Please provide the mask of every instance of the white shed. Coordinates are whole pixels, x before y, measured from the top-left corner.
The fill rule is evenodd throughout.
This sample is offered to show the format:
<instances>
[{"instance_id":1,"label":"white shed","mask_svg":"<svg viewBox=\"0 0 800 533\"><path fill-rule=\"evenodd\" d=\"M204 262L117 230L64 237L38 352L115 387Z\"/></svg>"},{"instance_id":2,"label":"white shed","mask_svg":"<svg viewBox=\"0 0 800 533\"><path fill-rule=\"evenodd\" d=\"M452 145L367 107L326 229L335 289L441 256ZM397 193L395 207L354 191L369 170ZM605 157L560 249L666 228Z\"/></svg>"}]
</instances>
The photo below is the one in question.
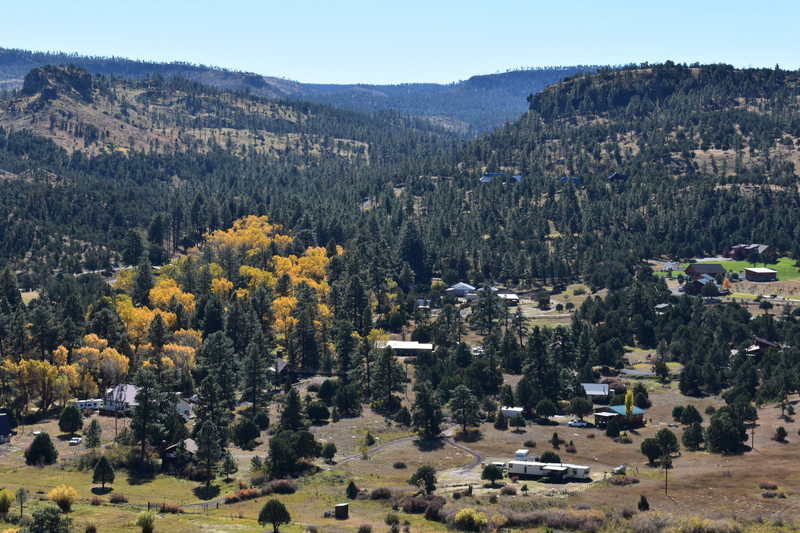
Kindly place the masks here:
<instances>
[{"instance_id":1,"label":"white shed","mask_svg":"<svg viewBox=\"0 0 800 533\"><path fill-rule=\"evenodd\" d=\"M523 414L523 407L501 406L501 413L508 418L510 418L518 414Z\"/></svg>"}]
</instances>

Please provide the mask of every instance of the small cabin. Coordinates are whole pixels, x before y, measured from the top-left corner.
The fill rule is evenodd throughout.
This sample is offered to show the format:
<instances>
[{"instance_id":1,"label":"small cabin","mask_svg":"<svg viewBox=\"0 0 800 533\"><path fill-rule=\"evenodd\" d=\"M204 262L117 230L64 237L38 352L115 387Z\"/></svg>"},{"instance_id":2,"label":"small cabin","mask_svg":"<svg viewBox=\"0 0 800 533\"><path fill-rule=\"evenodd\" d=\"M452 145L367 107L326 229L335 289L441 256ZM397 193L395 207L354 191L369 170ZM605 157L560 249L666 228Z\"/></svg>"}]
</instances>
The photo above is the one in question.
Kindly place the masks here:
<instances>
[{"instance_id":1,"label":"small cabin","mask_svg":"<svg viewBox=\"0 0 800 533\"><path fill-rule=\"evenodd\" d=\"M644 418L646 411L638 407L634 406L630 418L626 415L626 409L624 405L617 405L613 406L601 407L594 410L595 425L600 428L605 428L611 419L616 419L620 426L624 426L631 427L644 425Z\"/></svg>"},{"instance_id":2,"label":"small cabin","mask_svg":"<svg viewBox=\"0 0 800 533\"><path fill-rule=\"evenodd\" d=\"M501 406L501 412L505 417L509 418L513 417L518 414L522 416L523 408L521 407Z\"/></svg>"},{"instance_id":3,"label":"small cabin","mask_svg":"<svg viewBox=\"0 0 800 533\"><path fill-rule=\"evenodd\" d=\"M425 353L432 353L434 350L434 345L431 343L422 343L415 341L405 341L389 340L381 347L385 348L387 347L392 348L396 355L401 357L412 356L416 356Z\"/></svg>"},{"instance_id":4,"label":"small cabin","mask_svg":"<svg viewBox=\"0 0 800 533\"><path fill-rule=\"evenodd\" d=\"M767 268L754 267L752 268L745 268L745 280L753 282L768 282L777 281L778 270Z\"/></svg>"},{"instance_id":5,"label":"small cabin","mask_svg":"<svg viewBox=\"0 0 800 533\"><path fill-rule=\"evenodd\" d=\"M505 305L511 307L519 305L519 296L514 293L500 293L496 296L498 296L502 302L503 301Z\"/></svg>"}]
</instances>

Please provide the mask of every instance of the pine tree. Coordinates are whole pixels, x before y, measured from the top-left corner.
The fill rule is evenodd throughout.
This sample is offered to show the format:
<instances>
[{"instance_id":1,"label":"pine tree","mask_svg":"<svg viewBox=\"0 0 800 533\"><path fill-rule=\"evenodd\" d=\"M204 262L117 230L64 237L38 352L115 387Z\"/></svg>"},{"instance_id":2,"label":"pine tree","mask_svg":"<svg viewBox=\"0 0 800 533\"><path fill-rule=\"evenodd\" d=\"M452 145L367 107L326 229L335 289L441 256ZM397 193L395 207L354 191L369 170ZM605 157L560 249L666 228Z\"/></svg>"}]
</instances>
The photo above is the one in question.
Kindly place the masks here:
<instances>
[{"instance_id":1,"label":"pine tree","mask_svg":"<svg viewBox=\"0 0 800 533\"><path fill-rule=\"evenodd\" d=\"M261 343L254 341L248 345L243 358L240 371L241 377L241 384L243 391L242 395L244 400L249 400L252 404L252 409L253 417L258 411L259 407L269 396L269 368L268 357Z\"/></svg>"},{"instance_id":2,"label":"pine tree","mask_svg":"<svg viewBox=\"0 0 800 533\"><path fill-rule=\"evenodd\" d=\"M153 319L148 330L148 340L151 344L156 352L157 353L161 353L163 346L170 341L171 334L160 313L157 313Z\"/></svg>"},{"instance_id":3,"label":"pine tree","mask_svg":"<svg viewBox=\"0 0 800 533\"><path fill-rule=\"evenodd\" d=\"M138 264L134 278L134 285L132 293L132 300L138 305L149 305L149 293L154 285L154 280L152 266L149 261L146 259Z\"/></svg>"},{"instance_id":4,"label":"pine tree","mask_svg":"<svg viewBox=\"0 0 800 533\"><path fill-rule=\"evenodd\" d=\"M436 393L428 382L418 382L415 387L416 397L412 409L412 425L421 435L423 439L432 439L437 437L441 431L442 413L440 401Z\"/></svg>"},{"instance_id":5,"label":"pine tree","mask_svg":"<svg viewBox=\"0 0 800 533\"><path fill-rule=\"evenodd\" d=\"M220 468L221 473L225 476L228 480L232 474L238 472L238 467L236 462L230 451L225 451Z\"/></svg>"},{"instance_id":6,"label":"pine tree","mask_svg":"<svg viewBox=\"0 0 800 533\"><path fill-rule=\"evenodd\" d=\"M59 419L59 428L63 433L73 434L82 428L83 420L80 410L75 403L70 403L62 412Z\"/></svg>"},{"instance_id":7,"label":"pine tree","mask_svg":"<svg viewBox=\"0 0 800 533\"><path fill-rule=\"evenodd\" d=\"M93 483L101 483L103 489L106 483L113 483L115 478L115 473L113 468L106 456L101 456L94 468L93 475Z\"/></svg>"},{"instance_id":8,"label":"pine tree","mask_svg":"<svg viewBox=\"0 0 800 533\"><path fill-rule=\"evenodd\" d=\"M195 408L197 420L210 421L217 432L217 439L219 448L222 449L227 445L230 425L232 421L233 417L231 410L227 407L225 399L214 374L209 374L201 383L197 394L198 400ZM195 425L194 433L197 437L200 427L200 425Z\"/></svg>"},{"instance_id":9,"label":"pine tree","mask_svg":"<svg viewBox=\"0 0 800 533\"><path fill-rule=\"evenodd\" d=\"M304 429L307 427L300 396L295 388L291 388L285 398L279 426L280 430L287 430L296 431Z\"/></svg>"},{"instance_id":10,"label":"pine tree","mask_svg":"<svg viewBox=\"0 0 800 533\"><path fill-rule=\"evenodd\" d=\"M462 430L462 434L466 436L467 426L472 425L479 424L480 403L469 388L464 385L459 385L451 392L450 405L450 410L453 421L460 425Z\"/></svg>"},{"instance_id":11,"label":"pine tree","mask_svg":"<svg viewBox=\"0 0 800 533\"><path fill-rule=\"evenodd\" d=\"M206 420L201 423L200 428L197 434L197 449L195 457L199 465L205 474L207 488L210 486L222 455L222 450L219 445L219 432L212 421Z\"/></svg>"},{"instance_id":12,"label":"pine tree","mask_svg":"<svg viewBox=\"0 0 800 533\"><path fill-rule=\"evenodd\" d=\"M374 365L374 369L372 377L372 399L378 402L386 408L391 408L396 404L396 399L392 393L404 391L405 374L400 363L397 360L392 349L388 347L379 351Z\"/></svg>"},{"instance_id":13,"label":"pine tree","mask_svg":"<svg viewBox=\"0 0 800 533\"><path fill-rule=\"evenodd\" d=\"M198 379L202 382L206 376L213 375L220 389L220 397L223 407L229 411L233 410L236 404L236 391L238 384L238 364L236 355L231 339L222 331L217 331L206 338L200 351L197 363L197 371Z\"/></svg>"},{"instance_id":14,"label":"pine tree","mask_svg":"<svg viewBox=\"0 0 800 533\"><path fill-rule=\"evenodd\" d=\"M169 413L163 410L166 401L165 394L157 377L151 367L141 367L134 377L134 384L137 388L136 402L131 423L131 427L136 441L140 443L141 455L141 461L145 459L147 442L160 442L160 438L164 433L164 416Z\"/></svg>"},{"instance_id":15,"label":"pine tree","mask_svg":"<svg viewBox=\"0 0 800 533\"><path fill-rule=\"evenodd\" d=\"M87 448L91 449L99 447L101 443L102 430L101 426L99 422L95 417L90 422L85 434L84 439L84 443Z\"/></svg>"}]
</instances>

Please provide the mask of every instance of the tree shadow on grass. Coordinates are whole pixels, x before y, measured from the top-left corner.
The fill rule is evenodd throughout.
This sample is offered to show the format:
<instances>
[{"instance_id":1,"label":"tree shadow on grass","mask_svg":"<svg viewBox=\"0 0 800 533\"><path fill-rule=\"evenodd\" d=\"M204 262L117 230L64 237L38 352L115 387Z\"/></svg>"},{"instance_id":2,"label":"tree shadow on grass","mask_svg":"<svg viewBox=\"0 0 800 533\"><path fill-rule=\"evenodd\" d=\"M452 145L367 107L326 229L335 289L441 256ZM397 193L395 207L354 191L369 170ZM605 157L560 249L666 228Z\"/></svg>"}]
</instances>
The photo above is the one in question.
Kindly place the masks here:
<instances>
[{"instance_id":1,"label":"tree shadow on grass","mask_svg":"<svg viewBox=\"0 0 800 533\"><path fill-rule=\"evenodd\" d=\"M113 487L109 486L104 487L106 488L98 487L93 487L91 490L92 493L96 495L104 495L109 493L113 491Z\"/></svg>"},{"instance_id":2,"label":"tree shadow on grass","mask_svg":"<svg viewBox=\"0 0 800 533\"><path fill-rule=\"evenodd\" d=\"M201 500L210 500L220 495L220 487L216 485L212 485L208 487L201 485L192 490L196 497Z\"/></svg>"},{"instance_id":3,"label":"tree shadow on grass","mask_svg":"<svg viewBox=\"0 0 800 533\"><path fill-rule=\"evenodd\" d=\"M412 442L420 451L426 452L433 451L440 449L444 447L444 443L443 439L436 438L438 439L421 440L419 439Z\"/></svg>"},{"instance_id":4,"label":"tree shadow on grass","mask_svg":"<svg viewBox=\"0 0 800 533\"><path fill-rule=\"evenodd\" d=\"M482 439L483 435L479 429L469 428L465 433L460 431L460 430L455 433L452 439L457 442L476 442Z\"/></svg>"},{"instance_id":5,"label":"tree shadow on grass","mask_svg":"<svg viewBox=\"0 0 800 533\"><path fill-rule=\"evenodd\" d=\"M148 473L144 474L136 472L129 472L127 479L128 484L133 485L141 485L153 482L155 477L153 474Z\"/></svg>"}]
</instances>

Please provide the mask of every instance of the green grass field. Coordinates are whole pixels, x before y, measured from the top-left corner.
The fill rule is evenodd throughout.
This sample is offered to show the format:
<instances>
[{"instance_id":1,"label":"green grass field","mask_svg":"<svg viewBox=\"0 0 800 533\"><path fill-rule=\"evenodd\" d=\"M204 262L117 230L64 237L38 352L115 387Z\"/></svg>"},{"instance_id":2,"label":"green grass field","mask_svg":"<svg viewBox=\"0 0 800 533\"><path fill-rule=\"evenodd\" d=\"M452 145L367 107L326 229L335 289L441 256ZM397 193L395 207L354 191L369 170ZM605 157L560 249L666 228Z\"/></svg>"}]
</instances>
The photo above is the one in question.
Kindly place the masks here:
<instances>
[{"instance_id":1,"label":"green grass field","mask_svg":"<svg viewBox=\"0 0 800 533\"><path fill-rule=\"evenodd\" d=\"M788 257L781 257L776 264L767 264L767 267L778 271L778 281L788 281L800 277L800 272L795 265L795 260ZM746 261L710 261L705 263L720 263L728 272L737 272L743 275L745 268L749 268L754 265ZM687 268L690 263L681 264L683 269ZM755 267L763 267L763 264L759 263Z\"/></svg>"}]
</instances>

